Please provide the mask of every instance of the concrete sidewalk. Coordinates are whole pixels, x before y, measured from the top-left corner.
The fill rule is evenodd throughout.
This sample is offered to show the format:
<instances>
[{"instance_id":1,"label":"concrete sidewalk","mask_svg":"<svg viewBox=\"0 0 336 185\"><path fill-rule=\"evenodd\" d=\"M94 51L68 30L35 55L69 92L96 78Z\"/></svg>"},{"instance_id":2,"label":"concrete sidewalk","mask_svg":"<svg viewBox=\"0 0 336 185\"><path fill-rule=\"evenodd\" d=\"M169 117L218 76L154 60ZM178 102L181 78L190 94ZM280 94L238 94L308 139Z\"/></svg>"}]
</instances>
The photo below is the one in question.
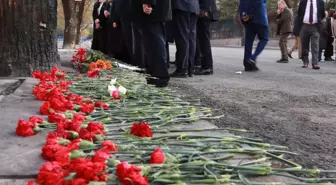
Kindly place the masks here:
<instances>
[{"instance_id":1,"label":"concrete sidewalk","mask_svg":"<svg viewBox=\"0 0 336 185\"><path fill-rule=\"evenodd\" d=\"M41 165L45 162L40 156L42 147L45 143L45 138L47 134L47 131L43 131L35 136L26 138L15 136L15 129L19 119L27 119L33 115L39 115L39 108L42 103L41 101L37 101L31 92L34 86L37 82L37 80L30 78L25 78L24 82L12 93L4 97L0 103L1 110L0 113L0 121L2 128L0 131L0 137L2 141L0 145L0 185L10 185L14 184L19 185L25 185L27 181L35 178ZM217 128L212 123L205 121L199 121L182 127L185 128ZM293 180L281 177L259 177L252 180L267 182L293 182ZM9 87L17 82L17 79L11 79L1 80L0 78L0 87ZM203 132L207 135L227 135L230 133L223 131L216 132ZM69 60L70 53L61 53L63 61ZM238 160L231 160L232 164L244 160L244 156L240 155Z\"/></svg>"}]
</instances>

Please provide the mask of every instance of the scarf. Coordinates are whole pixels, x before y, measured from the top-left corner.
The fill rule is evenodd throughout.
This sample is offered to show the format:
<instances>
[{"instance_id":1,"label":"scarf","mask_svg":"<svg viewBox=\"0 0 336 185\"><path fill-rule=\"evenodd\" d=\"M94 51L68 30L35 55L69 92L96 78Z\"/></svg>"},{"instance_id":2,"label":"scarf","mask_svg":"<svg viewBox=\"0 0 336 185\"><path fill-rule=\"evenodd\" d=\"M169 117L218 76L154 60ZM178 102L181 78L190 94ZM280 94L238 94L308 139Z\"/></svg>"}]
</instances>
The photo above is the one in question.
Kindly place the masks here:
<instances>
[{"instance_id":1,"label":"scarf","mask_svg":"<svg viewBox=\"0 0 336 185\"><path fill-rule=\"evenodd\" d=\"M104 4L106 0L99 0L100 4L100 5L97 11L98 11L98 15L100 15L101 9Z\"/></svg>"}]
</instances>

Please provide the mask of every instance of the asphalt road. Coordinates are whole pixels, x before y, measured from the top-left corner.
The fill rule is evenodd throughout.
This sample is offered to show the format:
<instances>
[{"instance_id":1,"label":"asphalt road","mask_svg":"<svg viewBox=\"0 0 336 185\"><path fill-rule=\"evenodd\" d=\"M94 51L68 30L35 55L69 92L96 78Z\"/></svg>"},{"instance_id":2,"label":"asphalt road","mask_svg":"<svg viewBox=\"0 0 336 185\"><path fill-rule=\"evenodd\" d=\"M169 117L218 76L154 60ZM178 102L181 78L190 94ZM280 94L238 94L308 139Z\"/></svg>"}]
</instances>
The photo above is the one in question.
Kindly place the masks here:
<instances>
[{"instance_id":1,"label":"asphalt road","mask_svg":"<svg viewBox=\"0 0 336 185\"><path fill-rule=\"evenodd\" d=\"M321 70L317 71L310 68L306 69L301 68L302 64L300 60L296 59L291 60L289 64L278 64L274 62L280 58L280 51L276 50L265 50L258 60L259 72L244 72L242 63L243 55L243 49L239 48L213 48L214 68L215 75L209 76L198 76L186 79L172 79L171 86L178 89L189 96L201 98L204 104L217 110L216 112L226 115L223 119L219 120L216 124L221 127L242 128L248 129L254 132L253 136L262 138L268 143L285 145L301 155L292 157L295 161L300 163L307 167L316 167L326 169L336 169L336 62L321 62ZM175 51L175 47L171 47L171 55L173 59ZM237 71L242 71L242 74L236 74ZM292 55L297 57L297 52Z\"/></svg>"}]
</instances>

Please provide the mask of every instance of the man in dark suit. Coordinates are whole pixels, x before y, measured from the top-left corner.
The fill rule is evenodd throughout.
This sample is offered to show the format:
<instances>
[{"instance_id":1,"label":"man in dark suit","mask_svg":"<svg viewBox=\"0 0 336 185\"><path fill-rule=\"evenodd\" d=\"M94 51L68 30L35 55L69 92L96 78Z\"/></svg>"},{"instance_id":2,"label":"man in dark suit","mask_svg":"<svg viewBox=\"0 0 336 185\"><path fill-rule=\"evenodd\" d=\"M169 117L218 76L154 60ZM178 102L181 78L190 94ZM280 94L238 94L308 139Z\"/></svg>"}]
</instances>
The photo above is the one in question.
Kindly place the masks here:
<instances>
[{"instance_id":1,"label":"man in dark suit","mask_svg":"<svg viewBox=\"0 0 336 185\"><path fill-rule=\"evenodd\" d=\"M133 29L131 19L132 19L131 12L131 0L113 0L115 7L116 14L120 19L122 30L123 35L128 54L127 61L123 61L130 64L131 65L134 54L133 43Z\"/></svg>"},{"instance_id":2,"label":"man in dark suit","mask_svg":"<svg viewBox=\"0 0 336 185\"><path fill-rule=\"evenodd\" d=\"M143 37L143 44L147 62L146 69L147 73L155 78L148 78L147 80L148 84L152 84L158 87L167 87L169 80L169 75L167 65L167 54L165 45L166 43L166 33L165 22L171 20L172 16L171 5L171 0L132 0L132 15L134 23L141 24Z\"/></svg>"},{"instance_id":3,"label":"man in dark suit","mask_svg":"<svg viewBox=\"0 0 336 185\"><path fill-rule=\"evenodd\" d=\"M256 71L259 69L256 65L256 60L259 55L264 49L267 44L269 35L268 27L267 6L267 0L240 0L239 5L239 11L241 19L245 27L245 44L244 61L245 71ZM254 54L252 54L253 43L256 36L258 37L259 41L256 49Z\"/></svg>"},{"instance_id":4,"label":"man in dark suit","mask_svg":"<svg viewBox=\"0 0 336 185\"><path fill-rule=\"evenodd\" d=\"M302 52L303 68L307 68L309 64L309 46L311 43L312 63L312 68L317 70L321 68L318 64L319 46L319 38L320 36L319 31L320 25L322 21L325 17L325 9L323 0L301 0L299 4L298 13L298 17L301 29L300 34L302 45Z\"/></svg>"},{"instance_id":5,"label":"man in dark suit","mask_svg":"<svg viewBox=\"0 0 336 185\"><path fill-rule=\"evenodd\" d=\"M197 75L208 75L213 74L213 61L211 47L210 38L211 40L211 23L217 21L219 19L217 11L216 0L199 0L200 6L201 12L200 10L200 15L197 22L197 36L199 43L199 45L198 43L201 59L201 68L194 73Z\"/></svg>"},{"instance_id":6,"label":"man in dark suit","mask_svg":"<svg viewBox=\"0 0 336 185\"><path fill-rule=\"evenodd\" d=\"M199 5L199 0L172 0L173 14L173 21L175 30L174 34L176 45L177 52L176 55L176 64L177 68L175 72L171 76L173 77L186 78L193 75L193 71L194 63L196 48L196 28L198 16L200 12Z\"/></svg>"}]
</instances>

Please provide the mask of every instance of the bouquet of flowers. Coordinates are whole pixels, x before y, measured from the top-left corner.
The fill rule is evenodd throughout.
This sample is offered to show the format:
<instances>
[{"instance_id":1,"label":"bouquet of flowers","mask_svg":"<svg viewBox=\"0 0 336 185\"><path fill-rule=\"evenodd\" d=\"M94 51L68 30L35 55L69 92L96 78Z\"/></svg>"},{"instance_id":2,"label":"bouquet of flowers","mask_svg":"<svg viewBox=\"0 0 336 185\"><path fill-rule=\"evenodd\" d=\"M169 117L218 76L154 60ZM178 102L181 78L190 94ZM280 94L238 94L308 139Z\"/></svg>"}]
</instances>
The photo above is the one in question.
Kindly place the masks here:
<instances>
[{"instance_id":1,"label":"bouquet of flowers","mask_svg":"<svg viewBox=\"0 0 336 185\"><path fill-rule=\"evenodd\" d=\"M90 64L93 63L97 62L99 60L105 61L106 60L105 56L102 52L96 51L91 50L89 51L84 48L79 48L75 54L73 56L71 61L73 64L74 69L81 73L85 73L89 71L90 67ZM111 62L109 62L110 64L111 66Z\"/></svg>"}]
</instances>

